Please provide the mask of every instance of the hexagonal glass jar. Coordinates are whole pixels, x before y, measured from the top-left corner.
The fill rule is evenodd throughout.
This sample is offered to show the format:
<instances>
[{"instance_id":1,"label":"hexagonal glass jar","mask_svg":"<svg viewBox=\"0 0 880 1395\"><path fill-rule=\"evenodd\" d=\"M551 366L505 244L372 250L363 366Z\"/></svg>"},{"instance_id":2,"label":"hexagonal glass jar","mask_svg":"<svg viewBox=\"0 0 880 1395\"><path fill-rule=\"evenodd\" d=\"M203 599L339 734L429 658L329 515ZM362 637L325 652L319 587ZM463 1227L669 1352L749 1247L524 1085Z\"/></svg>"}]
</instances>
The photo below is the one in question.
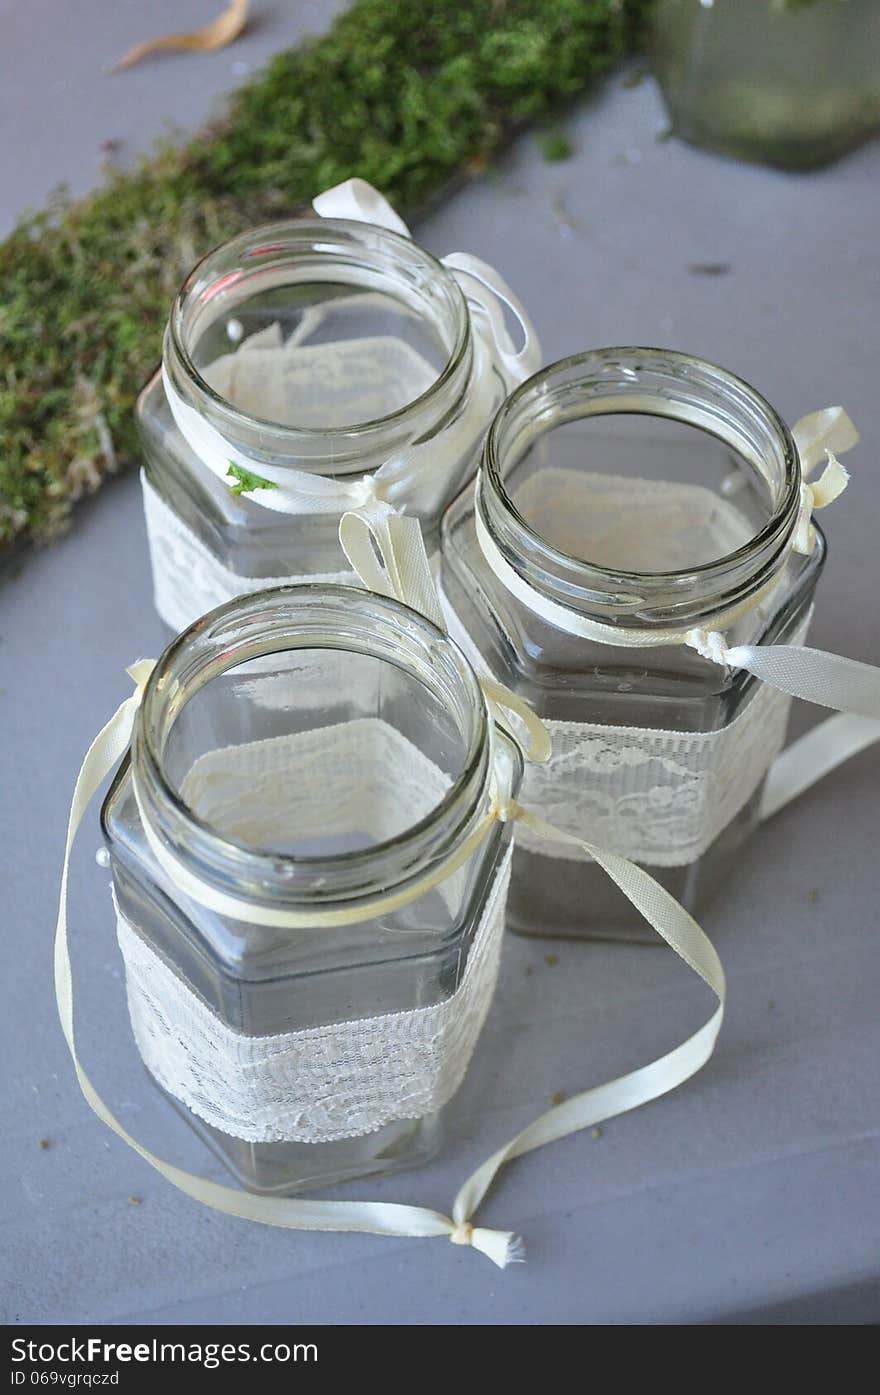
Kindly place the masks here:
<instances>
[{"instance_id":1,"label":"hexagonal glass jar","mask_svg":"<svg viewBox=\"0 0 880 1395\"><path fill-rule=\"evenodd\" d=\"M800 498L800 468L794 441L782 419L758 393L724 369L666 350L627 348L577 354L538 373L510 395L490 427L475 489L464 491L443 520L442 581L453 629L473 659L530 701L551 730L555 752L546 767L528 767L522 800L553 823L642 864L689 909L698 910L734 863L758 819L764 774L784 741L789 700L745 673L718 666L683 644L637 645L601 642L574 634L538 612L543 598L563 617L645 632L711 628L721 612L742 612L724 628L730 644L794 641L802 637L825 551L821 533L807 558L791 551ZM524 831L518 836L508 913L509 926L524 933L654 940L622 894L593 862L572 850L540 844ZM486 558L494 546L510 571L505 582Z\"/></svg>"},{"instance_id":2,"label":"hexagonal glass jar","mask_svg":"<svg viewBox=\"0 0 880 1395\"><path fill-rule=\"evenodd\" d=\"M107 796L101 817L111 859L132 1024L139 1050L154 1079L247 1188L266 1193L287 1193L419 1164L441 1141L443 1108L462 1076L493 990L509 857L510 827L488 818L494 799L516 793L522 772L518 749L500 733L491 735L485 700L467 661L438 629L404 606L355 589L314 585L271 590L230 602L204 618L170 645L150 677L136 721L131 748Z\"/></svg>"},{"instance_id":3,"label":"hexagonal glass jar","mask_svg":"<svg viewBox=\"0 0 880 1395\"><path fill-rule=\"evenodd\" d=\"M473 470L487 422L505 394L501 379L475 350L468 302L452 272L410 239L372 224L314 217L257 228L217 248L195 267L173 303L164 343L163 364L140 395L136 416L145 458L144 492L157 610L174 632L236 594L293 581L355 582L338 543L339 510L290 514L261 504L243 481L213 473L183 436L170 406L163 377L179 401L223 443L254 462L253 475L265 467L356 482L414 443L437 441L438 451L415 467L395 503L421 522L429 553L437 549L441 513ZM477 366L483 376L480 412L474 405Z\"/></svg>"}]
</instances>

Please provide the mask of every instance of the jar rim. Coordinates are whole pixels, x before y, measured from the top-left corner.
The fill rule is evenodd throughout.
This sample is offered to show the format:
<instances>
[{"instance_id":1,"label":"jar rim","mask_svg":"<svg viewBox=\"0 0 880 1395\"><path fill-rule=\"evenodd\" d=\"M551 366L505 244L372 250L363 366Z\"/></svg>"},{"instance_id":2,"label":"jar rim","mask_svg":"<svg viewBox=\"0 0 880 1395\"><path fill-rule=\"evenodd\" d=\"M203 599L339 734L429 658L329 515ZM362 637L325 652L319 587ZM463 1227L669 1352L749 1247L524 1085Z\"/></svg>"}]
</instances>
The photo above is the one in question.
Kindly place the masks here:
<instances>
[{"instance_id":1,"label":"jar rim","mask_svg":"<svg viewBox=\"0 0 880 1395\"><path fill-rule=\"evenodd\" d=\"M588 350L567 357L545 367L516 388L496 414L487 433L478 478L476 505L509 564L525 576L520 548L528 552L528 582L549 591L557 602L608 603L608 593L617 588L626 600L627 588L637 588L639 604L660 604L660 593L689 585L702 587L728 584L733 571L754 562L764 576L778 564L794 532L799 511L801 472L797 449L789 428L769 402L743 379L716 364L679 351L647 347L625 346ZM563 384L567 375L622 366L631 372L639 366L665 366L674 374L697 373L713 389L749 406L768 439L776 442L782 475L770 517L744 544L723 556L673 571L642 572L599 564L559 549L540 534L521 513L505 485L504 458L510 443L504 439L519 417L538 420L542 414L548 416L548 429L563 422L621 414L622 408L569 413L550 422L554 378ZM758 461L743 448L743 438L719 429L715 434L759 469ZM674 409L655 414L700 429L700 425ZM639 392L637 381L614 381L615 395ZM572 379L571 398L577 402L576 389L581 379ZM532 419L524 411L530 404L538 409ZM666 407L676 408L675 400L666 399Z\"/></svg>"},{"instance_id":2,"label":"jar rim","mask_svg":"<svg viewBox=\"0 0 880 1395\"><path fill-rule=\"evenodd\" d=\"M466 297L455 276L438 258L410 238L382 226L346 219L313 217L282 220L248 230L213 248L195 264L184 280L173 301L165 337L164 356L183 370L188 388L200 403L224 420L231 429L264 429L278 443L350 441L357 443L398 427L417 415L455 379L471 347L471 326ZM284 252L284 245L319 243L324 254L331 254L333 234L346 236L346 244L367 258L372 253L374 270L380 271L396 259L434 277L443 294L453 323L453 342L442 370L422 393L388 414L368 421L338 426L302 427L280 423L245 412L213 389L199 371L186 344L185 315L198 281L221 255L225 257L240 251L244 258L253 247L253 255L260 251ZM229 285L228 274L220 282Z\"/></svg>"},{"instance_id":3,"label":"jar rim","mask_svg":"<svg viewBox=\"0 0 880 1395\"><path fill-rule=\"evenodd\" d=\"M132 773L140 811L213 882L240 878L261 888L261 897L313 905L370 897L378 880L386 887L407 884L466 839L481 813L490 775L490 719L486 699L471 666L456 645L430 620L396 600L348 586L316 583L273 588L232 600L201 617L172 641L156 664L145 687L132 735ZM317 856L303 856L272 852L239 842L200 817L181 796L163 767L163 749L177 720L191 698L212 680L254 659L288 650L321 647L364 653L385 660L379 635L373 647L354 633L351 623L354 609L367 624L378 617L398 644L423 644L426 661L420 674L414 661L406 670L416 682L432 671L438 685L430 691L438 699L444 675L460 687L461 702L472 716L470 730L461 730L465 750L460 768L440 802L399 834L356 851ZM337 647L326 641L336 615L344 615L350 624ZM314 613L314 623L297 631L292 613L296 605ZM237 625L250 626L249 636L236 648L229 640ZM270 634L275 613L286 613L287 633ZM389 880L388 857L393 857L401 875ZM327 879L346 882L327 891ZM439 648L445 667L443 674L437 661Z\"/></svg>"}]
</instances>

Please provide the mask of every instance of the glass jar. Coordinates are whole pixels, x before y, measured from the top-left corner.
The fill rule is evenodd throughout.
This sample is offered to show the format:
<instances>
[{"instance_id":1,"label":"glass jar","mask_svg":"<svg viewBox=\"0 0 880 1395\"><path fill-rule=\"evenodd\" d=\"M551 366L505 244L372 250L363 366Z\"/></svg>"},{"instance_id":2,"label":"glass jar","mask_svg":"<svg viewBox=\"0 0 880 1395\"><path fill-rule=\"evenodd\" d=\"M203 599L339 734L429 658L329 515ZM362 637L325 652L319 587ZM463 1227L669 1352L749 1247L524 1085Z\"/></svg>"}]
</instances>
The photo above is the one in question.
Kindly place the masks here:
<instances>
[{"instance_id":1,"label":"glass jar","mask_svg":"<svg viewBox=\"0 0 880 1395\"><path fill-rule=\"evenodd\" d=\"M467 300L454 273L408 238L373 224L316 218L271 225L243 234L209 254L190 274L173 304L164 344L163 364L138 399L137 419L145 457L144 492L157 610L174 631L235 595L294 581L354 582L338 542L340 507L278 511L278 493L255 492L267 469L282 480L296 472L355 485L412 444L437 442L437 450L414 461L409 475L396 487L394 505L421 521L429 552L436 550L440 515L474 468L482 434L506 389L477 342ZM219 475L192 446L196 432L207 433L209 448L220 452ZM225 450L254 464L226 476ZM191 422L186 439L178 421Z\"/></svg>"},{"instance_id":2,"label":"glass jar","mask_svg":"<svg viewBox=\"0 0 880 1395\"><path fill-rule=\"evenodd\" d=\"M522 801L556 825L640 863L693 912L732 866L757 820L764 774L784 741L789 699L740 670L729 670L680 643L653 644L654 633L723 627L731 645L801 639L825 549L819 532L809 557L791 551L800 500L800 469L793 437L777 414L755 391L724 369L666 350L623 348L581 353L541 371L510 395L489 429L477 483L452 505L443 523L442 583L456 634L473 659L532 703L551 731L554 753L547 765L528 768ZM584 854L531 841L527 828L518 837L508 913L510 927L531 934L651 939L622 894ZM620 628L621 638L612 645L567 631L568 618ZM509 569L505 581L487 558L495 548ZM549 600L561 622L536 612Z\"/></svg>"},{"instance_id":3,"label":"glass jar","mask_svg":"<svg viewBox=\"0 0 880 1395\"><path fill-rule=\"evenodd\" d=\"M168 647L146 686L130 748L103 805L102 820L111 860L132 1025L139 1050L154 1079L248 1189L281 1194L414 1165L432 1155L440 1142L443 1107L459 1084L488 1006L497 969L509 859L509 827L494 819L494 801L516 793L522 771L518 749L501 733L493 733L482 692L466 660L438 629L404 605L352 588L311 585L270 590L229 602L193 626Z\"/></svg>"},{"instance_id":4,"label":"glass jar","mask_svg":"<svg viewBox=\"0 0 880 1395\"><path fill-rule=\"evenodd\" d=\"M859 143L880 126L880 7L875 0L658 0L652 38L653 63L677 134L685 139L739 157L791 168L805 168L827 162Z\"/></svg>"}]
</instances>

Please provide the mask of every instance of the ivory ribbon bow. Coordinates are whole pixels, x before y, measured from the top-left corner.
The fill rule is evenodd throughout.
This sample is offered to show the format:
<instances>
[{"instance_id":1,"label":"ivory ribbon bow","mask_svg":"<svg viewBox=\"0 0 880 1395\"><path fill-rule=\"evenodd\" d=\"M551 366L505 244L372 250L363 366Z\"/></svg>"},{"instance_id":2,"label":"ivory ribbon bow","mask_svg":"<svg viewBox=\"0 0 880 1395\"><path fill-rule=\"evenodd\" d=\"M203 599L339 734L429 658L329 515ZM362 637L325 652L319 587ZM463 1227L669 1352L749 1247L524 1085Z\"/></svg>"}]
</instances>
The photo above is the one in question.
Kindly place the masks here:
<instances>
[{"instance_id":1,"label":"ivory ribbon bow","mask_svg":"<svg viewBox=\"0 0 880 1395\"><path fill-rule=\"evenodd\" d=\"M815 532L811 521L814 510L824 508L842 494L849 480L848 473L838 460L835 451L843 453L859 441L859 433L843 408L836 406L806 415L798 421L792 431L800 459L802 475L800 509L793 540L793 550L809 555L815 546ZM810 484L807 479L824 457L828 463L816 483Z\"/></svg>"}]
</instances>

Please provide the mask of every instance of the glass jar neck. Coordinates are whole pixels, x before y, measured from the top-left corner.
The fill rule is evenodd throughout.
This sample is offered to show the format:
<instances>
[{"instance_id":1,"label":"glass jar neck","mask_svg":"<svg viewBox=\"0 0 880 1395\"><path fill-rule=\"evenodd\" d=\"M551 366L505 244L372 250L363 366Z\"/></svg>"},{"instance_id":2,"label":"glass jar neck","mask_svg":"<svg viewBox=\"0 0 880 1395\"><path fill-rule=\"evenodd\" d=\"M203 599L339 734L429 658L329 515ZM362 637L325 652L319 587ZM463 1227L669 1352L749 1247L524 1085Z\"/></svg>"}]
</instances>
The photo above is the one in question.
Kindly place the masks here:
<instances>
[{"instance_id":1,"label":"glass jar neck","mask_svg":"<svg viewBox=\"0 0 880 1395\"><path fill-rule=\"evenodd\" d=\"M573 356L542 370L517 389L497 414L488 433L477 483L476 505L482 525L508 565L541 596L597 622L625 628L687 629L742 606L771 587L785 564L798 515L801 473L795 444L784 422L764 399L743 381L710 363L668 350L616 347ZM656 416L702 429L733 450L754 471L769 502L769 519L746 543L724 557L679 571L643 572L613 569L559 550L533 528L519 512L506 484L511 472L540 436L565 423L610 414Z\"/></svg>"},{"instance_id":2,"label":"glass jar neck","mask_svg":"<svg viewBox=\"0 0 880 1395\"><path fill-rule=\"evenodd\" d=\"M306 585L277 588L237 599L203 617L169 645L149 679L134 725L131 749L131 771L140 814L151 832L187 869L211 887L264 904L304 910L325 909L403 890L453 858L484 818L492 787L490 726L485 700L472 670L456 648L429 621L395 601L344 586ZM442 800L420 821L389 840L358 851L328 856L291 856L240 845L206 823L183 801L166 765L169 739L185 708L202 689L242 665L291 650L332 650L379 659L424 687L447 716L464 756ZM327 693L327 706L331 709L339 693Z\"/></svg>"},{"instance_id":3,"label":"glass jar neck","mask_svg":"<svg viewBox=\"0 0 880 1395\"><path fill-rule=\"evenodd\" d=\"M174 302L164 340L162 364L172 386L186 405L199 412L233 447L265 463L330 475L361 473L377 467L393 453L437 431L462 407L474 363L470 319L464 294L450 270L410 239L373 225L343 220L282 221L238 236L206 256L188 276ZM381 294L420 318L442 347L447 359L435 379L423 393L385 417L338 427L284 425L249 414L216 392L199 371L195 362L195 347L212 326L235 317L236 309L260 294L323 282Z\"/></svg>"}]
</instances>

